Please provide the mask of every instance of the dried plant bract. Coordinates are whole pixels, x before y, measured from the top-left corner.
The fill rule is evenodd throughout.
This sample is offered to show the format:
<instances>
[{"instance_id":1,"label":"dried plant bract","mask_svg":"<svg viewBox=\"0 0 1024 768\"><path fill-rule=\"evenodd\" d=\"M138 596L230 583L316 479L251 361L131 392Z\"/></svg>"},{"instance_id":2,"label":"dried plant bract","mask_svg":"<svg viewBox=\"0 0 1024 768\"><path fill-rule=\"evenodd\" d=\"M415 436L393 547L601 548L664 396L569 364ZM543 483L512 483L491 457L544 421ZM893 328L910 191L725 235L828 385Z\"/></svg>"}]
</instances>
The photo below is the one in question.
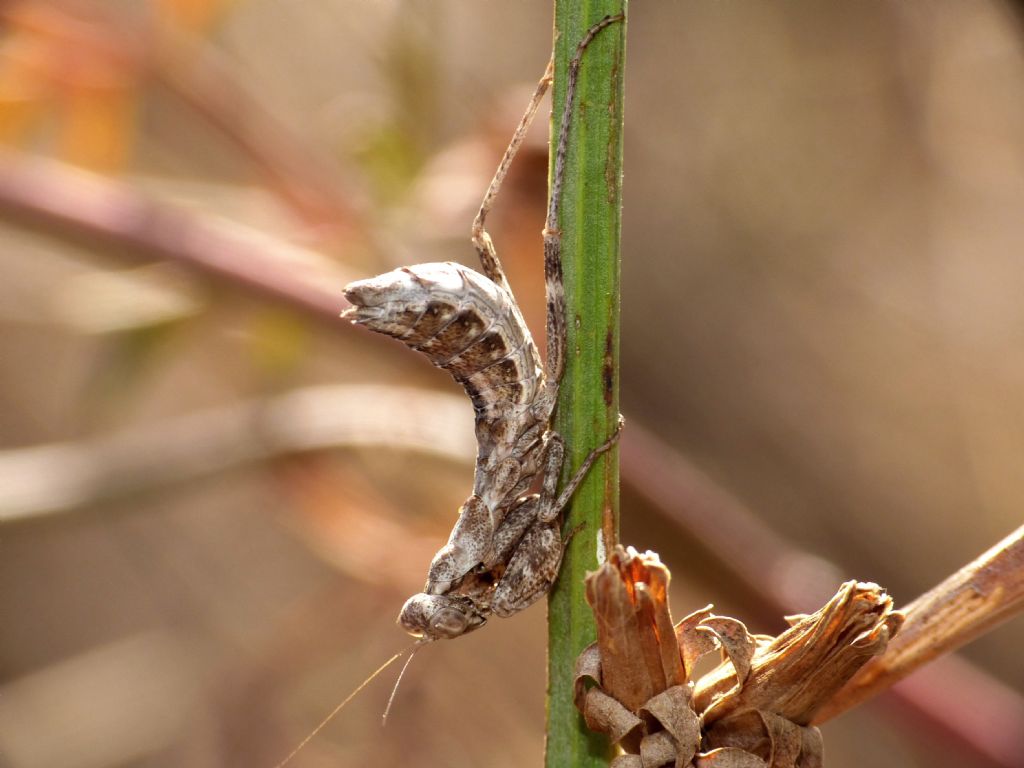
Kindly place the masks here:
<instances>
[{"instance_id":1,"label":"dried plant bract","mask_svg":"<svg viewBox=\"0 0 1024 768\"><path fill-rule=\"evenodd\" d=\"M792 627L777 637L750 634L739 620L714 615L708 606L673 624L666 595L670 574L656 554L618 547L599 570L587 578L587 597L597 619L598 641L586 649L577 660L575 698L589 728L607 734L624 752L613 761L615 768L648 768L671 765L681 768L816 768L824 764L820 731L809 724L816 713L868 659L882 652L902 624L903 614L893 610L891 598L874 583L847 582L816 614L787 617ZM723 663L699 679L692 680L694 665L705 654L719 650Z\"/></svg>"}]
</instances>

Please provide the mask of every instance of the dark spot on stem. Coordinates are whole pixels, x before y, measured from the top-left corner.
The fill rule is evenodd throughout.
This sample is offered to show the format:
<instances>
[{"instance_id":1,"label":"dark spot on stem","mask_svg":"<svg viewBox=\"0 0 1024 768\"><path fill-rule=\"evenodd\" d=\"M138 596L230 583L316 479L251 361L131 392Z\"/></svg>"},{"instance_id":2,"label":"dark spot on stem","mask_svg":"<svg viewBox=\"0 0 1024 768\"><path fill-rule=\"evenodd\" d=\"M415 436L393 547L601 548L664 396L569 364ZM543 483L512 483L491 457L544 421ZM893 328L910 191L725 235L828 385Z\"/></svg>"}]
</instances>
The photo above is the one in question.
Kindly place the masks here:
<instances>
[{"instance_id":1,"label":"dark spot on stem","mask_svg":"<svg viewBox=\"0 0 1024 768\"><path fill-rule=\"evenodd\" d=\"M603 395L604 401L607 407L611 407L613 403L614 389L614 355L613 357L614 345L613 331L610 327L606 333L604 354L602 367Z\"/></svg>"}]
</instances>

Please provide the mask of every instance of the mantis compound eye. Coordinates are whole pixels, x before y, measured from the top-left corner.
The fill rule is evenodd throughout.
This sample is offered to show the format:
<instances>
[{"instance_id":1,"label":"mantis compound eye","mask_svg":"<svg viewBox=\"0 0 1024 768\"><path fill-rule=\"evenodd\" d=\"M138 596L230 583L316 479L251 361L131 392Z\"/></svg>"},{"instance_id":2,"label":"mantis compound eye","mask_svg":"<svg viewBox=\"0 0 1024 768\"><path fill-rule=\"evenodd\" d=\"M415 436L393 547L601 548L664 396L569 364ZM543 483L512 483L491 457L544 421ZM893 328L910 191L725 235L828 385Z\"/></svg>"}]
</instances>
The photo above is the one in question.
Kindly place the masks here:
<instances>
[{"instance_id":1,"label":"mantis compound eye","mask_svg":"<svg viewBox=\"0 0 1024 768\"><path fill-rule=\"evenodd\" d=\"M483 625L486 621L470 600L464 597L445 595L430 595L421 593L411 597L404 605L398 619L399 624L412 636L432 640L456 638Z\"/></svg>"},{"instance_id":2,"label":"mantis compound eye","mask_svg":"<svg viewBox=\"0 0 1024 768\"><path fill-rule=\"evenodd\" d=\"M463 634L467 631L470 623L470 617L465 613L457 608L441 608L430 618L430 627L433 634L449 638L453 638Z\"/></svg>"}]
</instances>

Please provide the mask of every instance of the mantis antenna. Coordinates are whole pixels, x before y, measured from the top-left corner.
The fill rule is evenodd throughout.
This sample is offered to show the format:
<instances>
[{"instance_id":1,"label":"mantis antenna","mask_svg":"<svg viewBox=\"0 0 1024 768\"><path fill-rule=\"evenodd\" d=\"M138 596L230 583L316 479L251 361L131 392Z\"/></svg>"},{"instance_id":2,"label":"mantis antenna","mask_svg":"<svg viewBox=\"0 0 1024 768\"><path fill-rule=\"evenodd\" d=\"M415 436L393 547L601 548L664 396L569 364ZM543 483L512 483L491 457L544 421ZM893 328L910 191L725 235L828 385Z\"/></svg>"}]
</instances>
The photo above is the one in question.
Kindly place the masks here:
<instances>
[{"instance_id":1,"label":"mantis antenna","mask_svg":"<svg viewBox=\"0 0 1024 768\"><path fill-rule=\"evenodd\" d=\"M283 768L354 698L371 682L390 665L408 651L412 651L403 667L390 696L383 717L385 722L400 681L415 652L423 641L418 641L398 651L373 672L361 683L339 704L280 762L274 768Z\"/></svg>"}]
</instances>

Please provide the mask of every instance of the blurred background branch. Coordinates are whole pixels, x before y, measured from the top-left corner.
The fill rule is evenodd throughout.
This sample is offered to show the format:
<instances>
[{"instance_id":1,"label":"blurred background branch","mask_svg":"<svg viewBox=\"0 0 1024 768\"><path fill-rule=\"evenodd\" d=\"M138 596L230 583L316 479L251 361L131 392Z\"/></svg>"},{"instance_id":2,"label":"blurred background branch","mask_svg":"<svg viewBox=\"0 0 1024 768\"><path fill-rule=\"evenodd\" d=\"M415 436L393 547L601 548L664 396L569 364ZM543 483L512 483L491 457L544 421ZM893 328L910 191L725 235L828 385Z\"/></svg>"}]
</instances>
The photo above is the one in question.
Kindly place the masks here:
<instances>
[{"instance_id":1,"label":"blurred background branch","mask_svg":"<svg viewBox=\"0 0 1024 768\"><path fill-rule=\"evenodd\" d=\"M55 3L11 2L0 8L0 19L6 24L9 41L22 44L17 53L17 75L56 88L82 100L95 102L82 109L82 120L115 120L111 108L117 99L123 120L128 120L129 100L138 92L152 85L163 85L188 108L218 130L250 162L280 199L310 226L351 236L359 230L351 204L341 191L345 185L332 156L302 141L252 96L205 37L223 10L221 2L143 4L115 10L91 0L64 1ZM66 144L73 158L94 166L124 155L131 138L125 132L103 141L72 120L67 127ZM89 114L88 109L95 110L105 100L105 114ZM29 121L24 116L20 122L23 132ZM106 151L96 151L102 143Z\"/></svg>"},{"instance_id":2,"label":"blurred background branch","mask_svg":"<svg viewBox=\"0 0 1024 768\"><path fill-rule=\"evenodd\" d=\"M47 235L67 238L108 253L122 253L147 260L162 259L181 262L188 267L224 283L248 289L339 327L337 316L347 304L337 288L355 277L352 273L313 252L267 236L254 229L154 199L135 187L47 161L0 155L0 218L16 225L37 227Z\"/></svg>"},{"instance_id":3,"label":"blurred background branch","mask_svg":"<svg viewBox=\"0 0 1024 768\"><path fill-rule=\"evenodd\" d=\"M174 419L170 422L148 424L131 432L82 442L0 451L0 522L17 522L64 512L215 476L246 464L303 452L372 447L426 453L463 464L470 463L475 453L470 416L461 397L403 387L337 385L309 388L254 402L240 402Z\"/></svg>"}]
</instances>

